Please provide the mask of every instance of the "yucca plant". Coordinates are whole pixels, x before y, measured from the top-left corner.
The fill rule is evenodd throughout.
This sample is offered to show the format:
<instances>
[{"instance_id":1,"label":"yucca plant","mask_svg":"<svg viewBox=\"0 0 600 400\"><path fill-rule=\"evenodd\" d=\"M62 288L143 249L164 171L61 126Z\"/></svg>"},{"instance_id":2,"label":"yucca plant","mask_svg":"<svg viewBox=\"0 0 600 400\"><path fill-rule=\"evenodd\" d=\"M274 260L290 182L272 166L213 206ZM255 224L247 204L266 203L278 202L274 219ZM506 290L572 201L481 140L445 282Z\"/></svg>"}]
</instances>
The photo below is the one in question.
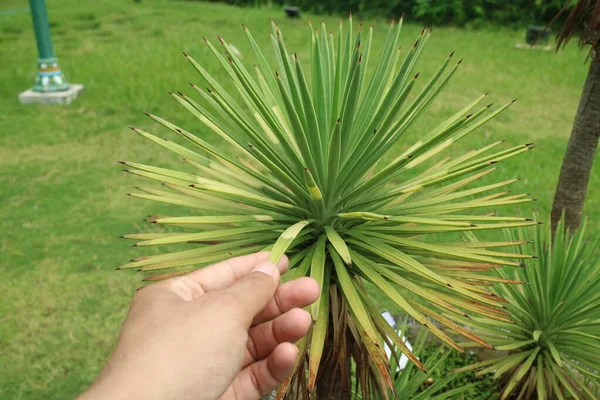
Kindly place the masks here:
<instances>
[{"instance_id":1,"label":"yucca plant","mask_svg":"<svg viewBox=\"0 0 600 400\"><path fill-rule=\"evenodd\" d=\"M298 344L302 352L295 374L279 389L279 396L300 397L312 391L348 396L350 388L349 372L354 369L363 398L376 393L385 397L394 386L381 344L386 334L420 369L426 369L380 317L364 288L367 281L449 346L463 351L432 319L486 346L485 342L453 322L454 316L483 315L509 323L503 300L480 283L513 281L479 274L499 266L520 267L530 255L494 251L493 247L518 243L465 244L452 242L451 233L484 231L536 224L527 218L479 214L485 210L532 201L526 194L509 194L503 188L517 179L465 189L470 184L493 171L492 164L532 149L531 143L496 151L503 141L494 142L456 158L429 162L434 157L505 110L512 102L494 110L489 105L470 111L486 97L485 93L401 151L398 143L441 92L459 66L449 54L433 77L414 94L418 75L414 71L431 31L423 30L400 62L398 44L401 24L393 20L369 79L368 75L373 29L353 31L351 18L345 27L340 23L336 39L323 24L318 31L310 27L310 63L305 65L285 47L284 37L274 22L270 39L275 53L275 68L269 64L247 27L242 27L256 59L254 69L247 69L224 39L219 37L221 51L205 38L206 44L237 91L229 94L217 79L189 55L183 54L202 77L204 88L192 83L196 99L180 92L172 97L229 144L222 148L154 114L148 116L194 145L193 150L133 127L133 131L182 157L196 170L185 172L124 161L130 173L162 182L165 189L143 188L132 196L197 209L200 216L150 216L149 222L191 230L182 232L138 233L124 237L140 240L139 247L179 243L191 244L192 249L135 259L121 267L152 271L181 267L178 271L148 278L154 280L179 274L222 259L266 249L271 251L270 259L276 263L285 252L290 256L291 278L309 275L323 287L320 300L310 309L315 322L309 337ZM447 242L427 240L434 234L448 234Z\"/></svg>"},{"instance_id":2,"label":"yucca plant","mask_svg":"<svg viewBox=\"0 0 600 400\"><path fill-rule=\"evenodd\" d=\"M478 374L493 373L495 378L499 378L504 386L502 393L503 399L513 396L520 399L598 399L600 395L600 263L597 245L598 241L590 242L585 239L585 224L571 237L565 227L564 216L559 222L552 244L549 225L543 225L532 231L507 232L507 240L518 241L526 237L533 238L535 242L521 245L519 251L534 252L540 256L526 268L513 270L498 270L496 276L503 279L512 279L529 283L521 286L501 286L497 288L499 294L510 302L507 307L512 314L513 324L495 322L491 324L478 321L478 334L496 348L507 352L504 356L477 363L456 371L479 370Z\"/></svg>"}]
</instances>

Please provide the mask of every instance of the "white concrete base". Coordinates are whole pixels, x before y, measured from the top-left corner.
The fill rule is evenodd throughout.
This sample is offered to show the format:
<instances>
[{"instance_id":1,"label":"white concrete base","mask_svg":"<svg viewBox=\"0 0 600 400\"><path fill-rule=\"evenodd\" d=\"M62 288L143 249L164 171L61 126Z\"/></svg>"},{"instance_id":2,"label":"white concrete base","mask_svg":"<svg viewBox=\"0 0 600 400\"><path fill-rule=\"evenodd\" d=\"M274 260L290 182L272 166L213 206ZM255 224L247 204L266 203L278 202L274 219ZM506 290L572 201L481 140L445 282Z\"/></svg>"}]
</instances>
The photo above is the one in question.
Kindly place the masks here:
<instances>
[{"instance_id":1,"label":"white concrete base","mask_svg":"<svg viewBox=\"0 0 600 400\"><path fill-rule=\"evenodd\" d=\"M46 104L69 104L78 97L79 94L84 90L84 86L80 84L71 84L69 90L58 92L50 92L46 93L36 92L30 89L19 94L19 100L21 104L29 104L33 103Z\"/></svg>"}]
</instances>

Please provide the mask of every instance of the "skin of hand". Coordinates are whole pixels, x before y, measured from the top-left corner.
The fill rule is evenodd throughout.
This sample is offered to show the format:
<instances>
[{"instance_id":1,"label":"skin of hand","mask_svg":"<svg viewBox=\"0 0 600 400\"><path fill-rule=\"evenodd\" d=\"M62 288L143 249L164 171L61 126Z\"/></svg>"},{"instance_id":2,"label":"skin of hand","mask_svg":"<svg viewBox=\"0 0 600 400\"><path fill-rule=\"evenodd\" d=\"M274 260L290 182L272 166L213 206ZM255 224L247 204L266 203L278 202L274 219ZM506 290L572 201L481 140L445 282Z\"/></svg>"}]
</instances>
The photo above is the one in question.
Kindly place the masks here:
<instances>
[{"instance_id":1,"label":"skin of hand","mask_svg":"<svg viewBox=\"0 0 600 400\"><path fill-rule=\"evenodd\" d=\"M224 261L188 274L152 284L138 291L133 299L114 351L104 369L89 390L81 396L81 400L112 399L209 400L253 400L273 390L293 372L299 349L292 343L307 334L311 324L310 314L300 308L315 302L319 295L319 284L309 277L279 284L280 275L288 269L288 259L284 256L277 266L268 261L269 252L261 252Z\"/></svg>"}]
</instances>

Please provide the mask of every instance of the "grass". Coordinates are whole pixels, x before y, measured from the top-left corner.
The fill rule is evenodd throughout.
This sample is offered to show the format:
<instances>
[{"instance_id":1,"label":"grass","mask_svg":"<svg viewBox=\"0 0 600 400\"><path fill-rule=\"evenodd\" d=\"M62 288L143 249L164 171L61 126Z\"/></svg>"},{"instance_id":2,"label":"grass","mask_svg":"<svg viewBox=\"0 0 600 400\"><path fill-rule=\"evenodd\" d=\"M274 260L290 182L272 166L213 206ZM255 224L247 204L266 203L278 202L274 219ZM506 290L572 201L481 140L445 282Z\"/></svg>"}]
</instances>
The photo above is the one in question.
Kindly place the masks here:
<instances>
[{"instance_id":1,"label":"grass","mask_svg":"<svg viewBox=\"0 0 600 400\"><path fill-rule=\"evenodd\" d=\"M250 54L239 24L245 24L268 50L269 15L279 18L289 48L296 49L301 58L307 56L306 22L284 19L279 9L240 9L220 4L158 0L151 2L54 0L48 4L55 50L68 80L86 85L85 94L70 106L19 106L16 95L34 83L36 52L29 13L0 15L0 59L5 61L0 72L0 204L1 253L0 310L0 398L23 399L70 399L85 388L98 372L111 349L129 301L140 279L137 274L112 271L117 265L139 254L116 236L147 228L141 221L149 213L168 214L173 209L124 196L141 180L123 175L115 161L124 159L161 165L181 165L173 156L132 134L126 127L133 124L154 133L166 134L142 115L143 111L159 114L217 142L167 95L167 90L189 91L188 81L202 83L181 54L183 50L216 71L201 36L216 39L217 32L245 54ZM490 98L499 104L519 97L512 109L452 150L456 153L501 138L513 145L535 141L537 150L500 165L493 181L521 177L512 190L533 193L540 199L533 207L548 212L587 68L584 54L572 46L559 53L519 50L513 46L523 38L524 32L498 29L480 32L436 27L419 70L429 77L452 49L466 60L451 84L410 135L414 137L482 92L493 91ZM593 212L600 204L600 171L597 167L592 174L586 209L591 218L589 234L600 235L600 219ZM421 26L407 24L402 35L402 47L411 45ZM375 27L374 53L381 47L385 21L372 20ZM4 0L2 10L25 8L25 1ZM331 28L337 23L337 17L324 17Z\"/></svg>"}]
</instances>

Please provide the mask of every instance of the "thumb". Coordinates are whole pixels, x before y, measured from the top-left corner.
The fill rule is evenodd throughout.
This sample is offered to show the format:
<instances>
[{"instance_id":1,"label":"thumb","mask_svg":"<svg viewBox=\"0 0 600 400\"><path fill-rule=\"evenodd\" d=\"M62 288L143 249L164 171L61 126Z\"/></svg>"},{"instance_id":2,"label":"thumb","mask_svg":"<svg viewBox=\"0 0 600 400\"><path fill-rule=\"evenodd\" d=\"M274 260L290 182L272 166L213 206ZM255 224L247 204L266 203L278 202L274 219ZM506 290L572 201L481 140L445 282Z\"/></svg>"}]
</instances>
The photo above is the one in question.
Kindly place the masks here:
<instances>
[{"instance_id":1,"label":"thumb","mask_svg":"<svg viewBox=\"0 0 600 400\"><path fill-rule=\"evenodd\" d=\"M255 316L263 310L269 303L273 297L278 286L280 275L278 268L271 261L262 261L254 267L251 272L242 278L229 288L222 291L222 295L234 297L234 301L236 317L241 321L246 328L250 327Z\"/></svg>"}]
</instances>

